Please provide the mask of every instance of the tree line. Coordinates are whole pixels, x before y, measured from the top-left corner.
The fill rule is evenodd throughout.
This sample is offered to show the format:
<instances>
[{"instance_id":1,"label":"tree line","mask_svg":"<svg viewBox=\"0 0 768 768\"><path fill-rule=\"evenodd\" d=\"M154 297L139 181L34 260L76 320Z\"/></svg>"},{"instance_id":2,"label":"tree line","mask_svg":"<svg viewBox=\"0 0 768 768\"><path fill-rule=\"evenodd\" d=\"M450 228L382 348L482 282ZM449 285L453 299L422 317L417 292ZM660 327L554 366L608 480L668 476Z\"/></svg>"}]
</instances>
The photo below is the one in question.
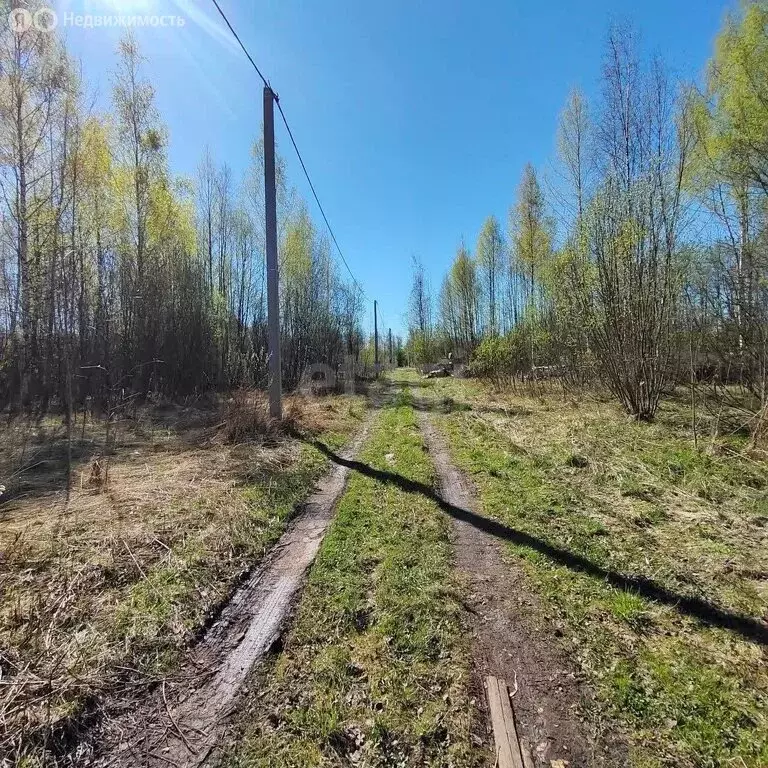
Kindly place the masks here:
<instances>
[{"instance_id":1,"label":"tree line","mask_svg":"<svg viewBox=\"0 0 768 768\"><path fill-rule=\"evenodd\" d=\"M139 46L130 34L120 41L111 80L111 108L105 114L95 111L79 67L56 34L31 28L17 33L4 24L0 30L0 408L45 410L53 404L69 409L91 402L107 407L118 398L155 395L174 397L241 386L263 386L267 378L263 144L259 139L253 146L249 166L241 179L205 150L194 178L175 176L168 167L168 138ZM283 160L277 159L280 288L284 384L294 386L311 363L339 366L348 355L358 357L364 342L361 327L363 308L360 290L340 277L327 237L316 228L305 205L288 184Z\"/></svg>"},{"instance_id":2,"label":"tree line","mask_svg":"<svg viewBox=\"0 0 768 768\"><path fill-rule=\"evenodd\" d=\"M424 362L451 352L479 375L512 380L554 375L573 386L599 380L605 383L629 413L640 419L652 419L663 394L682 381L708 381L723 396L751 403L753 430L762 430L768 398L768 3L749 2L724 22L702 85L674 82L661 59L641 55L636 32L629 26L614 26L607 35L599 95L591 104L579 90L571 92L560 118L555 175L546 185L531 164L525 167L505 230L493 215L484 222L473 254L463 241L435 297L422 266L416 262L410 300L408 352L412 360Z\"/></svg>"}]
</instances>

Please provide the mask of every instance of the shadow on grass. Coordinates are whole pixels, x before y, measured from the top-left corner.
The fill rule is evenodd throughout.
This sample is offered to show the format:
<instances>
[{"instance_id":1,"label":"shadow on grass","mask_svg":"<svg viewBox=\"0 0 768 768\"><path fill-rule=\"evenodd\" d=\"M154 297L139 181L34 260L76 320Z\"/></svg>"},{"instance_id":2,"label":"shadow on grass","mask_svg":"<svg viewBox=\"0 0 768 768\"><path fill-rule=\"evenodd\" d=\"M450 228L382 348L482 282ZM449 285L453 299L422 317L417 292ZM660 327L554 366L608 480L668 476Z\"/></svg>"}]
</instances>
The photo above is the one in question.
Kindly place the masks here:
<instances>
[{"instance_id":1,"label":"shadow on grass","mask_svg":"<svg viewBox=\"0 0 768 768\"><path fill-rule=\"evenodd\" d=\"M441 400L435 399L422 399L414 400L410 405L415 410L423 412L450 413L457 411L467 411L472 409L468 404L456 402L449 398L445 398Z\"/></svg>"},{"instance_id":2,"label":"shadow on grass","mask_svg":"<svg viewBox=\"0 0 768 768\"><path fill-rule=\"evenodd\" d=\"M604 568L580 555L555 546L531 535L446 502L433 488L425 484L410 480L396 473L375 469L364 463L343 458L320 441L309 441L332 461L383 483L395 485L407 493L421 494L437 503L441 510L453 518L467 523L495 537L531 548L557 563L575 571L603 580L617 588L634 591L646 598L673 607L681 613L692 617L708 625L725 628L753 642L768 646L768 625L758 620L723 609L703 599L691 596L680 595L645 577L624 575Z\"/></svg>"},{"instance_id":3,"label":"shadow on grass","mask_svg":"<svg viewBox=\"0 0 768 768\"><path fill-rule=\"evenodd\" d=\"M528 416L534 413L531 409L519 407L506 407L471 404L464 401L455 400L450 397L439 399L417 399L409 404L417 411L449 414L452 413L472 411L476 413L509 416Z\"/></svg>"},{"instance_id":4,"label":"shadow on grass","mask_svg":"<svg viewBox=\"0 0 768 768\"><path fill-rule=\"evenodd\" d=\"M30 441L28 461L20 468L13 468L3 464L0 468L0 480L7 486L0 497L0 518L2 518L5 507L15 500L29 496L40 497L64 489L67 483L68 452L66 436L62 434L41 437ZM92 439L82 439L74 436L71 446L71 460L73 466L85 460L94 453L96 442Z\"/></svg>"},{"instance_id":5,"label":"shadow on grass","mask_svg":"<svg viewBox=\"0 0 768 768\"><path fill-rule=\"evenodd\" d=\"M402 380L398 379L392 382L398 386L410 389L418 389L431 388L434 381L429 379L425 380Z\"/></svg>"}]
</instances>

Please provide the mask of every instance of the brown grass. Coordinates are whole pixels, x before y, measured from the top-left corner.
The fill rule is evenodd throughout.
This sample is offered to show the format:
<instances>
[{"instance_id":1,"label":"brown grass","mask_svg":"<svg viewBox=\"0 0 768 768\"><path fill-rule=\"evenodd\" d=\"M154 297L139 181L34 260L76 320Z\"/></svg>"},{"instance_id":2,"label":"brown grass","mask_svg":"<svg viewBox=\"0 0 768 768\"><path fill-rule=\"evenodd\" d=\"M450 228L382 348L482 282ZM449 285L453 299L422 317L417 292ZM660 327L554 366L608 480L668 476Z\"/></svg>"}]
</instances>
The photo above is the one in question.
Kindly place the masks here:
<instances>
[{"instance_id":1,"label":"brown grass","mask_svg":"<svg viewBox=\"0 0 768 768\"><path fill-rule=\"evenodd\" d=\"M269 421L261 393L239 392L209 408L171 406L141 409L133 416L111 424L108 448L104 421L76 425L69 499L67 493L65 430L58 419L11 423L0 433L0 481L9 491L0 502L0 674L0 754L45 753L45 741L57 740L57 728L87 713L92 696L105 688L123 684L138 670L141 684L172 670L178 651L190 642L210 611L225 599L238 575L252 566L281 532L297 500L308 490L324 463L322 458L290 434L311 432L339 445L354 431L364 408L361 400L344 397L317 399L286 397L286 421L280 426Z\"/></svg>"},{"instance_id":2,"label":"brown grass","mask_svg":"<svg viewBox=\"0 0 768 768\"><path fill-rule=\"evenodd\" d=\"M336 416L332 405L334 401L331 397L319 398L301 394L292 395L284 399L282 421L273 420L268 414L268 401L264 392L251 390L237 390L225 404L223 410L224 419L220 427L219 436L231 444L255 441L265 443L283 436L297 433L306 434L317 434L332 429Z\"/></svg>"}]
</instances>

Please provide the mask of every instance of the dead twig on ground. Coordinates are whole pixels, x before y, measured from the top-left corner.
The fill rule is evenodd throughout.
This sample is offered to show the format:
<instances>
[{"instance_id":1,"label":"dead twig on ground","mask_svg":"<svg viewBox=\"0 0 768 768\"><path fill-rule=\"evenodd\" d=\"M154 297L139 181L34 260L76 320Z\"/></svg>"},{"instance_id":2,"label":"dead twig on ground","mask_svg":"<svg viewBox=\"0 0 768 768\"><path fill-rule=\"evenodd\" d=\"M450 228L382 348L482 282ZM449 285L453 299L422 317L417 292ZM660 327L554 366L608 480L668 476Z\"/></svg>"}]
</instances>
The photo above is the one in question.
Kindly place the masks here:
<instances>
[{"instance_id":1,"label":"dead twig on ground","mask_svg":"<svg viewBox=\"0 0 768 768\"><path fill-rule=\"evenodd\" d=\"M168 718L176 731L191 754L194 754L195 751L192 747L173 716L169 707L166 695L166 680L163 678L162 685L162 696Z\"/></svg>"}]
</instances>

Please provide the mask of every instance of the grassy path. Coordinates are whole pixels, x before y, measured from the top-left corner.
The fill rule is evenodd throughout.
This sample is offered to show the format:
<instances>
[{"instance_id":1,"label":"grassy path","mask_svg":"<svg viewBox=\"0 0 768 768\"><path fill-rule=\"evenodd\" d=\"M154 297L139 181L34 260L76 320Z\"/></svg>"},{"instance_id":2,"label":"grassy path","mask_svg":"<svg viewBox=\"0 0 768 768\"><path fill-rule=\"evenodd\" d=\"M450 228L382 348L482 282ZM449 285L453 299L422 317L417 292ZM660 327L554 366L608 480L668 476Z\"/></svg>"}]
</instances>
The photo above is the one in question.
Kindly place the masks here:
<instances>
[{"instance_id":1,"label":"grassy path","mask_svg":"<svg viewBox=\"0 0 768 768\"><path fill-rule=\"evenodd\" d=\"M616 734L603 731L599 718L595 718L591 693L580 676L569 651L553 634L547 617L524 570L505 557L504 539L496 535L497 522L486 517L472 482L452 462L446 437L434 425L435 415L423 411L430 409L430 401L418 397L422 431L439 476L439 493L442 511L452 519L455 569L462 585L472 643L472 664L477 687L489 676L507 681L514 691L514 716L523 759L540 766L560 765L617 768L625 765L625 744ZM478 704L488 723L492 717L482 697Z\"/></svg>"},{"instance_id":2,"label":"grassy path","mask_svg":"<svg viewBox=\"0 0 768 768\"><path fill-rule=\"evenodd\" d=\"M390 482L389 473L432 487L435 471L424 447L413 409L404 397L395 406L384 408L360 457L366 473L355 472L310 574L293 629L277 662L255 676L252 698L245 705L249 722L237 747L231 748L225 762L229 767L282 766L286 768L351 765L404 766L471 766L483 763L485 751L472 746L468 645L462 634L461 608L452 570L448 522L432 499Z\"/></svg>"}]
</instances>

